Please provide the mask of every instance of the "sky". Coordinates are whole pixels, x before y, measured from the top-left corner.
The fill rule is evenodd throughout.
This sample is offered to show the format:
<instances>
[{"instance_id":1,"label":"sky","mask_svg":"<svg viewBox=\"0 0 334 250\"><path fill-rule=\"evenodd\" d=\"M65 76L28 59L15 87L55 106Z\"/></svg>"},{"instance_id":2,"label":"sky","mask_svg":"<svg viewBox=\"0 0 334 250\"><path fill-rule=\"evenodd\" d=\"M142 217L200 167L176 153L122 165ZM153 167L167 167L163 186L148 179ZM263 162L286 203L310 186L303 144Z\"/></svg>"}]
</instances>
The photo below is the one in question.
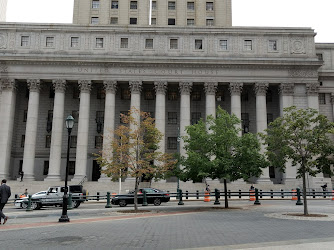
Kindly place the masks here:
<instances>
[{"instance_id":1,"label":"sky","mask_svg":"<svg viewBox=\"0 0 334 250\"><path fill-rule=\"evenodd\" d=\"M334 43L334 31L333 26L334 20L333 16L334 12L334 0L232 0L232 20L233 26L263 26L286 27L312 27L318 35L314 38L316 42L330 42ZM7 22L30 22L53 23L72 23L72 18L73 0L8 0L7 13Z\"/></svg>"}]
</instances>

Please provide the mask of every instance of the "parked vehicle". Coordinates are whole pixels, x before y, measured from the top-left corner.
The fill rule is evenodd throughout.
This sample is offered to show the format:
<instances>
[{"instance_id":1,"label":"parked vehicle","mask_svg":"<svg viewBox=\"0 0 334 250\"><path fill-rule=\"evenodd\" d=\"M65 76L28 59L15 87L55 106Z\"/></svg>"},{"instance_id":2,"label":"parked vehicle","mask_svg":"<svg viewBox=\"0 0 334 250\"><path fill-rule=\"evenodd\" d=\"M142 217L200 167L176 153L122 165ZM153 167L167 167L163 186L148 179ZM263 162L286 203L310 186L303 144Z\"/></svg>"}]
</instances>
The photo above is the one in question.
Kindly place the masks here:
<instances>
[{"instance_id":1,"label":"parked vehicle","mask_svg":"<svg viewBox=\"0 0 334 250\"><path fill-rule=\"evenodd\" d=\"M41 191L32 195L31 204L32 209L39 209L45 206L62 206L63 202L63 198L64 192L65 187L55 186L57 187L49 187L47 191ZM85 194L82 185L68 185L69 191L72 195L72 206L75 208L79 207L81 203L85 201ZM16 200L14 203L15 207L22 208L28 208L28 197L24 197L24 198Z\"/></svg>"},{"instance_id":2,"label":"parked vehicle","mask_svg":"<svg viewBox=\"0 0 334 250\"><path fill-rule=\"evenodd\" d=\"M163 202L168 202L170 199L169 193L166 192L158 189L152 188L140 188L138 192L138 204L142 204L143 202L143 191L147 192L146 193L147 201L148 204L155 204L153 205L158 206ZM134 204L134 191L130 191L128 194L122 195L117 195L111 199L113 200L111 201L113 205L119 205L120 207L124 207L128 204Z\"/></svg>"}]
</instances>

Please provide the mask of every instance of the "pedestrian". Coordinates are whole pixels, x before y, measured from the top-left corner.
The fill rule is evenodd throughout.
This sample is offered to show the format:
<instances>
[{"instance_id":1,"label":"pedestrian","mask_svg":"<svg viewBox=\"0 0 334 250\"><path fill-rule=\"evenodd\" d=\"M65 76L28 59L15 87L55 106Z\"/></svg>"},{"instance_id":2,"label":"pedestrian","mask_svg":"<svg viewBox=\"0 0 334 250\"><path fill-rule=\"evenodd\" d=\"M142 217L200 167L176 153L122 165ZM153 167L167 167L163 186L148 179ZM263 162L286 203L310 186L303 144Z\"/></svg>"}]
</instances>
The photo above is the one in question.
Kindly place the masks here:
<instances>
[{"instance_id":1,"label":"pedestrian","mask_svg":"<svg viewBox=\"0 0 334 250\"><path fill-rule=\"evenodd\" d=\"M250 190L254 190L255 189L253 185L253 183L250 188Z\"/></svg>"},{"instance_id":2,"label":"pedestrian","mask_svg":"<svg viewBox=\"0 0 334 250\"><path fill-rule=\"evenodd\" d=\"M321 186L324 192L325 191L327 190L327 183L325 183L325 184Z\"/></svg>"},{"instance_id":3,"label":"pedestrian","mask_svg":"<svg viewBox=\"0 0 334 250\"><path fill-rule=\"evenodd\" d=\"M206 185L206 191L209 192L210 192L210 187L207 183Z\"/></svg>"},{"instance_id":4,"label":"pedestrian","mask_svg":"<svg viewBox=\"0 0 334 250\"><path fill-rule=\"evenodd\" d=\"M10 187L6 185L7 180L5 179L4 178L1 182L0 191L0 225L2 217L4 220L3 224L5 224L7 222L8 218L7 215L6 217L2 211L9 198L11 195L11 191Z\"/></svg>"},{"instance_id":5,"label":"pedestrian","mask_svg":"<svg viewBox=\"0 0 334 250\"><path fill-rule=\"evenodd\" d=\"M22 182L23 181L24 173L22 170L19 172L21 179L20 181Z\"/></svg>"},{"instance_id":6,"label":"pedestrian","mask_svg":"<svg viewBox=\"0 0 334 250\"><path fill-rule=\"evenodd\" d=\"M24 197L28 197L28 189L25 189L24 195L26 196Z\"/></svg>"}]
</instances>

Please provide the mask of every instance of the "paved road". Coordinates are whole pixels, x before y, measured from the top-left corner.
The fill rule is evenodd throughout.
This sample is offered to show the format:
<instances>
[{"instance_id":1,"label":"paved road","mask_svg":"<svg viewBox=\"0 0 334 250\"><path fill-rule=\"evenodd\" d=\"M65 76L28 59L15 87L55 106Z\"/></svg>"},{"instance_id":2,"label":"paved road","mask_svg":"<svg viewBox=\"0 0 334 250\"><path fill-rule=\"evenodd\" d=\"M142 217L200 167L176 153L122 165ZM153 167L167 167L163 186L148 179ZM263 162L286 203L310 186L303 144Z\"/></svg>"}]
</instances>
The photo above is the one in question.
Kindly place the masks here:
<instances>
[{"instance_id":1,"label":"paved road","mask_svg":"<svg viewBox=\"0 0 334 250\"><path fill-rule=\"evenodd\" d=\"M231 209L225 210L222 206L215 206L202 202L186 202L184 206L177 206L177 202L170 202L159 207L141 207L140 209L152 210L150 213L130 214L118 212L133 209L115 207L108 209L104 208L105 203L89 203L83 204L78 209L69 211L70 223L57 223L61 213L61 209L46 209L39 211L28 212L8 207L4 210L10 217L7 224L0 226L0 243L1 249L121 249L188 249L192 248L205 249L245 249L249 248L266 249L333 249L334 239L334 201L327 200L325 201L310 201L309 213L321 213L331 215L327 218L320 218L316 221L312 220L300 220L283 214L295 212L302 212L302 206L297 206L291 201L263 201L261 206L254 206L251 202L243 201L234 201L230 203Z\"/></svg>"}]
</instances>

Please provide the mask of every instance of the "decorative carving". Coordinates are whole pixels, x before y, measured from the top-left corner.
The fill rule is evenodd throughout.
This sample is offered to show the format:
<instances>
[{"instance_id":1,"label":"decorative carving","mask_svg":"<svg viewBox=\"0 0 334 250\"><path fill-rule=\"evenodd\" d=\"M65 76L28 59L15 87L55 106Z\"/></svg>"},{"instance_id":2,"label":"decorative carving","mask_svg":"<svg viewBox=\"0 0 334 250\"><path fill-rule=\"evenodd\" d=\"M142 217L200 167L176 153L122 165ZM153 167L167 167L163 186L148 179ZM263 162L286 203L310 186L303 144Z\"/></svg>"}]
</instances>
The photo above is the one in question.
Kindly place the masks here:
<instances>
[{"instance_id":1,"label":"decorative carving","mask_svg":"<svg viewBox=\"0 0 334 250\"><path fill-rule=\"evenodd\" d=\"M105 93L111 93L115 94L117 89L117 81L113 80L105 80L103 83L105 91L107 92Z\"/></svg>"},{"instance_id":2,"label":"decorative carving","mask_svg":"<svg viewBox=\"0 0 334 250\"><path fill-rule=\"evenodd\" d=\"M92 85L91 87L91 81L89 80L79 80L78 82L79 88L81 93L90 93L91 89Z\"/></svg>"},{"instance_id":3,"label":"decorative carving","mask_svg":"<svg viewBox=\"0 0 334 250\"><path fill-rule=\"evenodd\" d=\"M41 83L39 79L27 79L27 84L30 91L31 92L39 92L41 87Z\"/></svg>"},{"instance_id":4,"label":"decorative carving","mask_svg":"<svg viewBox=\"0 0 334 250\"><path fill-rule=\"evenodd\" d=\"M2 78L1 80L0 78L0 88L3 92L3 90L15 91L16 89L16 83L15 79Z\"/></svg>"},{"instance_id":5,"label":"decorative carving","mask_svg":"<svg viewBox=\"0 0 334 250\"><path fill-rule=\"evenodd\" d=\"M279 93L283 95L294 95L294 83L281 83L279 87Z\"/></svg>"},{"instance_id":6,"label":"decorative carving","mask_svg":"<svg viewBox=\"0 0 334 250\"><path fill-rule=\"evenodd\" d=\"M293 42L292 40L291 47L291 53L294 54L305 54L305 46L304 41L300 40L294 40Z\"/></svg>"},{"instance_id":7,"label":"decorative carving","mask_svg":"<svg viewBox=\"0 0 334 250\"><path fill-rule=\"evenodd\" d=\"M238 94L240 95L242 91L243 85L243 83L237 82L231 82L229 86L229 88L231 95L234 94Z\"/></svg>"},{"instance_id":8,"label":"decorative carving","mask_svg":"<svg viewBox=\"0 0 334 250\"><path fill-rule=\"evenodd\" d=\"M57 79L52 81L55 92L62 93L64 93L66 89L66 80L62 79Z\"/></svg>"},{"instance_id":9,"label":"decorative carving","mask_svg":"<svg viewBox=\"0 0 334 250\"><path fill-rule=\"evenodd\" d=\"M180 94L185 94L190 95L192 89L193 83L191 82L180 82L179 84L179 88Z\"/></svg>"},{"instance_id":10,"label":"decorative carving","mask_svg":"<svg viewBox=\"0 0 334 250\"><path fill-rule=\"evenodd\" d=\"M254 92L255 90L256 95L264 95L265 97L268 87L269 87L269 83L255 83L254 88Z\"/></svg>"},{"instance_id":11,"label":"decorative carving","mask_svg":"<svg viewBox=\"0 0 334 250\"><path fill-rule=\"evenodd\" d=\"M0 34L0 49L6 49L6 34Z\"/></svg>"},{"instance_id":12,"label":"decorative carving","mask_svg":"<svg viewBox=\"0 0 334 250\"><path fill-rule=\"evenodd\" d=\"M0 62L0 73L8 73L8 67L4 62Z\"/></svg>"},{"instance_id":13,"label":"decorative carving","mask_svg":"<svg viewBox=\"0 0 334 250\"><path fill-rule=\"evenodd\" d=\"M215 95L216 91L217 91L218 83L216 82L205 82L204 85L206 95Z\"/></svg>"},{"instance_id":14,"label":"decorative carving","mask_svg":"<svg viewBox=\"0 0 334 250\"><path fill-rule=\"evenodd\" d=\"M319 89L320 86L318 82L314 82L312 83L307 83L306 86L306 91L307 95L318 95Z\"/></svg>"},{"instance_id":15,"label":"decorative carving","mask_svg":"<svg viewBox=\"0 0 334 250\"><path fill-rule=\"evenodd\" d=\"M154 81L154 86L156 93L157 94L161 94L165 95L167 90L167 81L156 81L155 83Z\"/></svg>"},{"instance_id":16,"label":"decorative carving","mask_svg":"<svg viewBox=\"0 0 334 250\"><path fill-rule=\"evenodd\" d=\"M292 77L318 77L318 73L317 70L312 70L296 69L289 69L289 76Z\"/></svg>"},{"instance_id":17,"label":"decorative carving","mask_svg":"<svg viewBox=\"0 0 334 250\"><path fill-rule=\"evenodd\" d=\"M142 81L130 81L129 84L130 90L132 95L133 94L140 94L140 93L142 89Z\"/></svg>"}]
</instances>

